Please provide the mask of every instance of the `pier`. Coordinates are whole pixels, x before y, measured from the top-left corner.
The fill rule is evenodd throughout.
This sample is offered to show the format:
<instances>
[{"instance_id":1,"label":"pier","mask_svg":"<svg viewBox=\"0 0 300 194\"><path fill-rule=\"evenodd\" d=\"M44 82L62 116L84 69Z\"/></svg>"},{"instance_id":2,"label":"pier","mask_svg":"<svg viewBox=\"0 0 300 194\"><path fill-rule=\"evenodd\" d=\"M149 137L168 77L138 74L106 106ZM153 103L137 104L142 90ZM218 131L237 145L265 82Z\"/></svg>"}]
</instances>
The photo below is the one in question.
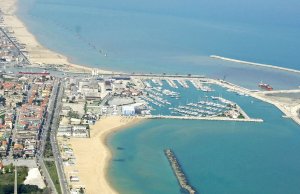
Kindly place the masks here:
<instances>
[{"instance_id":1,"label":"pier","mask_svg":"<svg viewBox=\"0 0 300 194\"><path fill-rule=\"evenodd\" d=\"M167 83L171 86L170 87L174 88L178 88L178 87L174 81L173 79L166 79Z\"/></svg>"},{"instance_id":2,"label":"pier","mask_svg":"<svg viewBox=\"0 0 300 194\"><path fill-rule=\"evenodd\" d=\"M190 80L190 81L195 88L199 90L202 88L202 85L199 80L195 79L194 79Z\"/></svg>"},{"instance_id":3,"label":"pier","mask_svg":"<svg viewBox=\"0 0 300 194\"><path fill-rule=\"evenodd\" d=\"M189 86L184 79L178 79L177 81L181 86L185 88L189 88Z\"/></svg>"},{"instance_id":4,"label":"pier","mask_svg":"<svg viewBox=\"0 0 300 194\"><path fill-rule=\"evenodd\" d=\"M171 149L168 149L164 150L165 155L167 158L177 179L179 183L181 188L186 191L190 194L195 194L197 193L195 189L190 185L187 178L180 165L178 160L175 155Z\"/></svg>"}]
</instances>

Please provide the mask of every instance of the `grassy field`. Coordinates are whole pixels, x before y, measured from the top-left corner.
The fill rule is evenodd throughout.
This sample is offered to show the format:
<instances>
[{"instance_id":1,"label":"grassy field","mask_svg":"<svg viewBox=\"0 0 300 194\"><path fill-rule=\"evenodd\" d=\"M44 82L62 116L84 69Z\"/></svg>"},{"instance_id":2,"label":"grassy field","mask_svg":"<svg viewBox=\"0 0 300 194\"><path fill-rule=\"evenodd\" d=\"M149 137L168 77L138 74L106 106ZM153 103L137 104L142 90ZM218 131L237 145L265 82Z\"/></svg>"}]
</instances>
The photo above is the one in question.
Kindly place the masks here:
<instances>
[{"instance_id":1,"label":"grassy field","mask_svg":"<svg viewBox=\"0 0 300 194\"><path fill-rule=\"evenodd\" d=\"M45 164L49 173L54 184L58 193L61 194L61 192L62 194L61 189L58 176L55 163L54 161L45 161Z\"/></svg>"},{"instance_id":2,"label":"grassy field","mask_svg":"<svg viewBox=\"0 0 300 194\"><path fill-rule=\"evenodd\" d=\"M7 194L14 193L14 179L15 177L14 168L15 170L14 166L11 165L5 166L6 172L4 175L1 171L0 176L0 194ZM28 185L23 185L23 183L26 178L28 174L28 168L26 167L17 167L17 171L18 175L17 177L18 185L18 192L21 193L37 193L35 194L41 193L44 191L36 186Z\"/></svg>"},{"instance_id":3,"label":"grassy field","mask_svg":"<svg viewBox=\"0 0 300 194\"><path fill-rule=\"evenodd\" d=\"M4 174L1 173L0 176L0 184L1 186L4 185L14 184L14 176L15 178L14 171L14 167L11 165L9 165L4 168L6 169L6 173ZM19 167L17 168L18 176L18 183L23 183L26 177L28 172L28 168L26 167Z\"/></svg>"}]
</instances>

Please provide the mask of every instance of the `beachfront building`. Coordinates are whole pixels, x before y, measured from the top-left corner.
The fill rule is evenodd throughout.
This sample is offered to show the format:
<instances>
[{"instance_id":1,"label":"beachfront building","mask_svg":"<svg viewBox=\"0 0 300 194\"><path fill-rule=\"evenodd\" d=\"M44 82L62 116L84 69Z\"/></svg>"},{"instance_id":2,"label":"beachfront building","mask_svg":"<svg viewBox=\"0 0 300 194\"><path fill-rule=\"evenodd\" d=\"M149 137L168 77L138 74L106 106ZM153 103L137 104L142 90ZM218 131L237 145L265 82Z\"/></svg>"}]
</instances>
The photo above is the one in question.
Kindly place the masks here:
<instances>
[{"instance_id":1,"label":"beachfront building","mask_svg":"<svg viewBox=\"0 0 300 194\"><path fill-rule=\"evenodd\" d=\"M95 124L99 117L98 115L92 114L85 114L82 118L82 124L93 125Z\"/></svg>"},{"instance_id":2,"label":"beachfront building","mask_svg":"<svg viewBox=\"0 0 300 194\"><path fill-rule=\"evenodd\" d=\"M57 136L70 137L85 138L89 137L89 127L88 129L87 125L60 125L57 132Z\"/></svg>"},{"instance_id":3,"label":"beachfront building","mask_svg":"<svg viewBox=\"0 0 300 194\"><path fill-rule=\"evenodd\" d=\"M61 136L70 137L72 136L72 126L68 125L63 125L59 126L59 127L57 131L57 136Z\"/></svg>"},{"instance_id":4,"label":"beachfront building","mask_svg":"<svg viewBox=\"0 0 300 194\"><path fill-rule=\"evenodd\" d=\"M70 182L79 182L79 177L77 176L72 175L71 177L70 175Z\"/></svg>"},{"instance_id":5,"label":"beachfront building","mask_svg":"<svg viewBox=\"0 0 300 194\"><path fill-rule=\"evenodd\" d=\"M135 115L135 107L133 106L122 106L122 115L125 116L131 116Z\"/></svg>"},{"instance_id":6,"label":"beachfront building","mask_svg":"<svg viewBox=\"0 0 300 194\"><path fill-rule=\"evenodd\" d=\"M81 119L77 118L70 118L70 124L73 125L77 125L81 124Z\"/></svg>"},{"instance_id":7,"label":"beachfront building","mask_svg":"<svg viewBox=\"0 0 300 194\"><path fill-rule=\"evenodd\" d=\"M75 137L85 138L89 137L89 130L88 130L86 125L74 125L73 127L73 131L72 136Z\"/></svg>"}]
</instances>

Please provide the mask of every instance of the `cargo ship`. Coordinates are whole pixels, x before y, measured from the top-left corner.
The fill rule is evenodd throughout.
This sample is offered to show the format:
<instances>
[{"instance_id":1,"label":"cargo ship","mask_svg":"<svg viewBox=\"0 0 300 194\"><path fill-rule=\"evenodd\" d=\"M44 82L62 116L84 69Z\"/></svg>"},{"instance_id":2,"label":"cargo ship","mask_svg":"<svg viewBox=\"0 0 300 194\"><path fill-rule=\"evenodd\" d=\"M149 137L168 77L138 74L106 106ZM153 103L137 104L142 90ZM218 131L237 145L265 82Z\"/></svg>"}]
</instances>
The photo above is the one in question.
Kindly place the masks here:
<instances>
[{"instance_id":1,"label":"cargo ship","mask_svg":"<svg viewBox=\"0 0 300 194\"><path fill-rule=\"evenodd\" d=\"M262 89L269 91L273 90L273 89L269 84L261 83L263 82L259 83L259 85L258 86Z\"/></svg>"}]
</instances>

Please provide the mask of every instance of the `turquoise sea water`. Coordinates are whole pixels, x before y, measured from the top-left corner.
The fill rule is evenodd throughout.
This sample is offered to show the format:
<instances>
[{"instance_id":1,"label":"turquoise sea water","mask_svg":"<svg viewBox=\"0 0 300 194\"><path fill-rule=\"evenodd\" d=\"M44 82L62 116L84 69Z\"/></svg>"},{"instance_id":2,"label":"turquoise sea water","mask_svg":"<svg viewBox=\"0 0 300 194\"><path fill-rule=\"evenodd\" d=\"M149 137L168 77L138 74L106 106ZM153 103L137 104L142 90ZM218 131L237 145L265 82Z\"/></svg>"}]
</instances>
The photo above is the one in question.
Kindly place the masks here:
<instances>
[{"instance_id":1,"label":"turquoise sea water","mask_svg":"<svg viewBox=\"0 0 300 194\"><path fill-rule=\"evenodd\" d=\"M300 48L300 13L298 9L300 2L296 0L282 1L278 0L266 1L253 0L201 1L189 0L185 1L173 0L109 0L20 0L18 15L42 44L51 49L63 53L74 62L94 67L131 72L161 72L202 74L217 78L222 78L257 90L257 82L264 81L269 83L275 88L297 88L300 84L300 75L226 62L212 60L208 56L213 54L250 61L300 69L298 55ZM300 193L300 128L292 121L281 117L282 113L273 106L248 97L237 96L218 89L224 97L236 102L252 117L265 119L265 123L242 123L230 122L162 120L148 121L113 135L108 142L114 154L109 171L109 177L114 187L126 194L142 193L157 194L172 194L179 193L179 187L166 159L163 154L163 149L169 147L173 148L192 184L202 193L271 194L296 194ZM197 96L196 91L190 92L192 97Z\"/></svg>"},{"instance_id":2,"label":"turquoise sea water","mask_svg":"<svg viewBox=\"0 0 300 194\"><path fill-rule=\"evenodd\" d=\"M282 113L273 106L254 99L250 97L240 96L218 89L224 97L238 103L251 117L264 119L264 123L242 123L236 122L202 121L158 120L145 122L120 132L112 136L108 142L113 151L113 160L109 172L112 183L121 193L127 194L140 193L154 194L180 193L177 181L163 152L167 148L172 148L177 156L191 184L201 193L213 194L217 193L244 194L280 194L284 193L295 194L300 193L299 185L300 181L300 127L290 120L282 118Z\"/></svg>"},{"instance_id":3,"label":"turquoise sea water","mask_svg":"<svg viewBox=\"0 0 300 194\"><path fill-rule=\"evenodd\" d=\"M226 1L199 1L191 0L187 1L173 0L154 1L138 0L112 0L108 1L98 0L28 0L19 2L20 9L18 15L43 44L51 49L61 52L66 55L74 62L94 67L131 72L161 72L202 74L219 78L226 76L226 79L249 87L256 88L258 82L263 81L272 84L275 88L292 87L298 87L300 82L299 76L261 68L251 68L238 64L209 59L208 55L214 54L243 60L270 64L299 69L298 51L300 46L300 19L300 13L297 9L300 5L299 1L293 0L285 1L275 0L261 1L257 0L249 1L230 0Z\"/></svg>"}]
</instances>

